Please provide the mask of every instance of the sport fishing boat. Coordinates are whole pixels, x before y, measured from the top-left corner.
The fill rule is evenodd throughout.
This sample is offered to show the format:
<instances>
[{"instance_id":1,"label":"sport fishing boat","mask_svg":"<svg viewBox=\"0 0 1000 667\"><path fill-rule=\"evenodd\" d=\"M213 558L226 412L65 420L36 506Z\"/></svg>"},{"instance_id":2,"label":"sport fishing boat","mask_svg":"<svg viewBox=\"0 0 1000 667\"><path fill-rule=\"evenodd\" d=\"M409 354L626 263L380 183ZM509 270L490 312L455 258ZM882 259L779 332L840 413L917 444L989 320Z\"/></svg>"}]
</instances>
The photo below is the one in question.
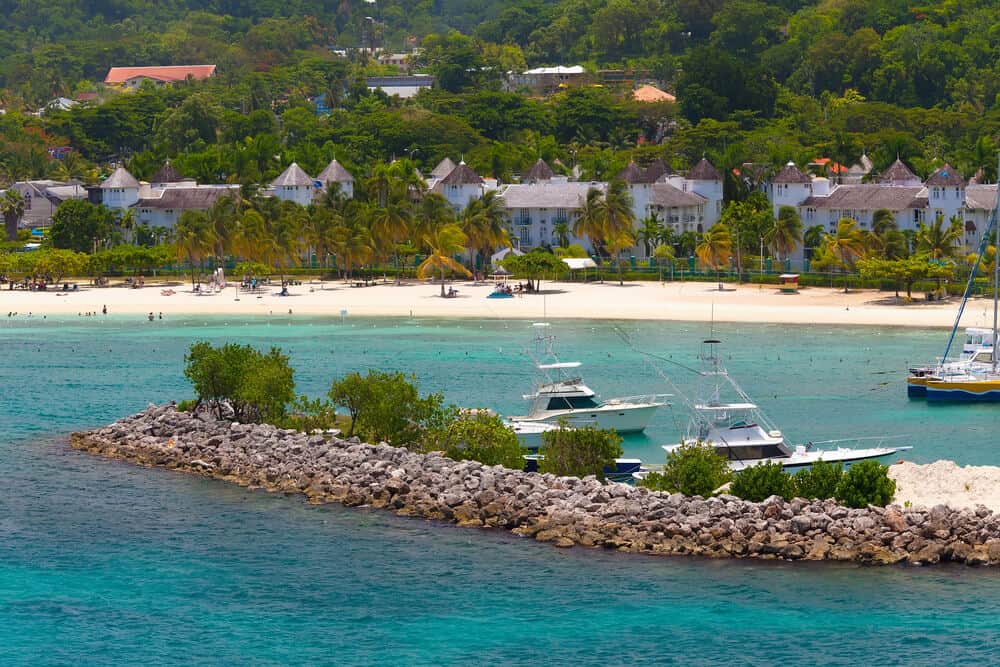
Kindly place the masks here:
<instances>
[{"instance_id":1,"label":"sport fishing boat","mask_svg":"<svg viewBox=\"0 0 1000 667\"><path fill-rule=\"evenodd\" d=\"M987 253L988 244L992 236L994 243L993 270L993 327L985 330L986 345L976 352L974 357L965 363L952 364L942 363L936 373L929 375L924 382L926 397L929 402L1000 402L1000 351L998 347L998 315L1000 311L1000 225L1000 196L998 196L965 290L943 359L947 359L979 269Z\"/></svg>"},{"instance_id":2,"label":"sport fishing boat","mask_svg":"<svg viewBox=\"0 0 1000 667\"><path fill-rule=\"evenodd\" d=\"M581 366L580 362L564 362L559 360L553 349L554 337L541 335L536 338L536 354L532 355L536 370L541 374L533 392L522 397L529 403L529 414L522 416L510 416L509 420L520 423L539 422L555 425L563 421L570 426L592 425L602 429L614 429L618 434L642 432L655 412L666 403L662 399L670 395L658 394L601 400L575 371Z\"/></svg>"},{"instance_id":3,"label":"sport fishing boat","mask_svg":"<svg viewBox=\"0 0 1000 667\"><path fill-rule=\"evenodd\" d=\"M867 438L799 444L791 444L728 373L717 351L722 341L711 339L704 341L700 357L702 364L699 397L690 405L691 417L687 433L680 443L662 446L668 453L685 444L707 443L729 461L732 470L737 471L766 462L779 462L788 471L807 467L819 461L849 464L868 459L883 459L912 448L881 446L857 448L851 447L822 448L817 445L853 442L859 443Z\"/></svg>"}]
</instances>

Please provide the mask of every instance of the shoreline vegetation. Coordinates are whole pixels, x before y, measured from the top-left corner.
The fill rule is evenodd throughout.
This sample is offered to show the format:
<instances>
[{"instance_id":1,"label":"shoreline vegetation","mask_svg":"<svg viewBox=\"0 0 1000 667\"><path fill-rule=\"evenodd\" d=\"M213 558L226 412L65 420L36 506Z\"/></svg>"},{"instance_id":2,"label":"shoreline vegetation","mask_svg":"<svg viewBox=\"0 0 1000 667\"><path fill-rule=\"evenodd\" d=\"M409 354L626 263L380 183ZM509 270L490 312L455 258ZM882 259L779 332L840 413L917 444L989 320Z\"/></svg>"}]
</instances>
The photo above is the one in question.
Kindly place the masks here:
<instances>
[{"instance_id":1,"label":"shoreline vegetation","mask_svg":"<svg viewBox=\"0 0 1000 667\"><path fill-rule=\"evenodd\" d=\"M0 289L0 312L24 316L98 314L106 307L109 316L154 313L167 315L280 315L438 317L535 320L583 318L598 319L744 322L941 328L953 325L957 306L951 301L894 300L891 292L814 287L804 288L797 294L783 294L773 285L746 284L728 285L721 292L715 282L635 282L619 286L615 280L604 283L546 282L542 292L505 299L487 299L493 283L453 282L458 291L456 298L439 298L439 285L426 282L395 283L391 281L357 288L342 281L305 281L288 289L289 296L280 296L281 287L265 286L254 293L238 291L235 285L215 294L192 293L189 286L148 281L142 289L89 288L68 292L49 290L42 292ZM973 299L962 320L962 326L987 325L987 309Z\"/></svg>"},{"instance_id":2,"label":"shoreline vegetation","mask_svg":"<svg viewBox=\"0 0 1000 667\"><path fill-rule=\"evenodd\" d=\"M535 473L447 458L436 452L420 453L384 444L368 445L356 438L344 439L221 419L212 411L181 412L170 404L156 406L97 430L71 434L71 444L75 449L140 465L163 467L275 492L303 494L309 503L332 503L388 509L400 515L451 522L460 526L502 529L560 547L602 547L630 553L795 560L821 560L881 564L931 564L945 562L1000 566L1000 517L987 507L955 509L938 504L932 508L894 505L851 509L832 501L770 498L754 503L725 495L705 499L598 481L595 477L577 478ZM904 464L914 470L931 468Z\"/></svg>"}]
</instances>

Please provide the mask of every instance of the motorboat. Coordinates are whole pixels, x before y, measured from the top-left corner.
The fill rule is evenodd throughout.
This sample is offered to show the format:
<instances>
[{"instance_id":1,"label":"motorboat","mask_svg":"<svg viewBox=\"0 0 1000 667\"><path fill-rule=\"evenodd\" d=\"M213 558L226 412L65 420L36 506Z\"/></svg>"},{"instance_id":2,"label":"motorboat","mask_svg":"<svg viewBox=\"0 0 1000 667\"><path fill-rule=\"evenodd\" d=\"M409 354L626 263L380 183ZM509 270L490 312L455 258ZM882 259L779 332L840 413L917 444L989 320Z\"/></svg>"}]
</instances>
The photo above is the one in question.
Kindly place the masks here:
<instances>
[{"instance_id":1,"label":"motorboat","mask_svg":"<svg viewBox=\"0 0 1000 667\"><path fill-rule=\"evenodd\" d=\"M983 237L941 362L933 372L922 375L911 370L908 380L908 395L925 396L929 402L1000 402L1000 351L998 347L998 316L1000 312L1000 260L995 249L1000 249L1000 197L998 197ZM975 329L977 338L981 339L978 346L968 352L971 357L954 362L947 362L959 325L973 288L978 270L986 256L991 237L994 243L993 272L993 325L991 329ZM964 358L970 345L968 339L962 353Z\"/></svg>"},{"instance_id":2,"label":"motorboat","mask_svg":"<svg viewBox=\"0 0 1000 667\"><path fill-rule=\"evenodd\" d=\"M885 438L861 438L800 444L789 443L782 432L768 418L728 373L717 350L722 341L710 339L703 342L700 394L690 406L691 416L687 433L680 443L662 446L668 454L684 444L708 444L728 460L732 470L738 471L766 462L779 462L787 470L802 469L819 461L848 464L863 460L885 459L912 447L906 446L885 446L880 443L873 447L846 447L839 444L848 442L859 443L865 440L885 440ZM837 448L822 448L827 444L838 444Z\"/></svg>"},{"instance_id":3,"label":"motorboat","mask_svg":"<svg viewBox=\"0 0 1000 667\"><path fill-rule=\"evenodd\" d=\"M618 434L643 432L656 410L666 404L663 399L670 394L654 394L642 396L633 396L603 400L583 382L577 371L582 364L576 361L564 362L559 360L553 349L554 336L539 336L536 340L535 368L541 374L533 392L522 396L530 404L527 415L508 417L513 421L521 423L539 422L556 425L562 422L572 426L592 425L602 429L614 429Z\"/></svg>"}]
</instances>

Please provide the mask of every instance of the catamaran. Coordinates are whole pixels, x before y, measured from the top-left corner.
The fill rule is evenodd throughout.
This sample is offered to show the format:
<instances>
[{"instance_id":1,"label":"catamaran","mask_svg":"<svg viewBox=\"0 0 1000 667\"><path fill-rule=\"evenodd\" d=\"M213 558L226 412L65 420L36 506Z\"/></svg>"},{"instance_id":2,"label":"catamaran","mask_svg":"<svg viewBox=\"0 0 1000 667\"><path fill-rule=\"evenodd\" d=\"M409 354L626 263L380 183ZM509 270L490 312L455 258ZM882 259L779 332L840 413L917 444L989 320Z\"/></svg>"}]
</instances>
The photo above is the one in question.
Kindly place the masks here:
<instances>
[{"instance_id":1,"label":"catamaran","mask_svg":"<svg viewBox=\"0 0 1000 667\"><path fill-rule=\"evenodd\" d=\"M998 196L965 290L942 360L936 367L911 369L907 380L908 396L925 396L929 402L1000 402L1000 351L998 347L998 319L1000 296L1000 225L997 220L1000 213L1000 191ZM947 361L979 268L987 252L990 239L994 239L993 272L993 325L991 329L977 329L967 330L967 341L959 361Z\"/></svg>"},{"instance_id":2,"label":"catamaran","mask_svg":"<svg viewBox=\"0 0 1000 667\"><path fill-rule=\"evenodd\" d=\"M535 422L554 424L565 422L570 426L585 426L590 425L603 429L612 429L621 434L642 432L656 411L665 404L664 398L669 394L657 394L625 397L603 400L585 384L576 371L582 364L576 361L566 362L560 361L554 350L554 335L538 335L536 339L536 353L531 356L540 375L533 392L522 396L529 404L528 415L508 417L510 421L520 424Z\"/></svg>"},{"instance_id":3,"label":"catamaran","mask_svg":"<svg viewBox=\"0 0 1000 667\"><path fill-rule=\"evenodd\" d=\"M800 444L791 444L725 369L718 351L721 341L714 339L704 340L700 357L702 365L698 395L690 405L691 416L687 433L680 443L662 446L669 453L686 444L707 443L728 460L732 470L737 471L766 462L779 462L784 468L793 470L807 467L819 461L848 464L863 460L887 458L901 451L910 450L910 446L883 446L880 442L876 447L854 448L839 446L833 449L816 447L821 445L869 440L884 440L884 438L861 438Z\"/></svg>"}]
</instances>

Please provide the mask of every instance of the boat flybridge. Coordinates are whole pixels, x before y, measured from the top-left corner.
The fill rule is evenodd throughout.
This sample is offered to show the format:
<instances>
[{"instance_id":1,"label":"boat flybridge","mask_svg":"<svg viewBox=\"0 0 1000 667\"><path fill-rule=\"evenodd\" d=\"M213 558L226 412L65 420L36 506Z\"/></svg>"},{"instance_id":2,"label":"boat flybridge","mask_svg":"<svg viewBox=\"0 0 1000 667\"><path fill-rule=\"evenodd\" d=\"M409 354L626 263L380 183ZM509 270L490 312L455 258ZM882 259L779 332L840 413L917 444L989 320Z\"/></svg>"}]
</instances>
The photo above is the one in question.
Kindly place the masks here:
<instances>
[{"instance_id":1,"label":"boat flybridge","mask_svg":"<svg viewBox=\"0 0 1000 667\"><path fill-rule=\"evenodd\" d=\"M536 369L540 374L533 392L522 396L529 404L528 415L508 417L510 421L516 424L535 422L554 424L564 421L571 427L595 426L602 429L613 429L619 433L635 433L643 431L655 412L666 403L663 399L670 394L656 394L626 397L603 400L584 382L577 372L582 363L560 361L553 350L554 336L542 336L536 337L536 354L532 355Z\"/></svg>"},{"instance_id":2,"label":"boat flybridge","mask_svg":"<svg viewBox=\"0 0 1000 667\"><path fill-rule=\"evenodd\" d=\"M785 469L797 469L807 467L819 461L847 464L863 460L888 457L911 447L887 447L851 448L838 446L834 449L816 449L815 445L849 441L828 441L824 443L790 444L779 430L728 373L722 363L718 351L721 341L711 339L704 341L701 356L702 365L700 395L691 406L691 418L687 434L679 444L662 446L669 453L684 444L707 443L729 461L731 470L737 471L766 462L780 462Z\"/></svg>"}]
</instances>

